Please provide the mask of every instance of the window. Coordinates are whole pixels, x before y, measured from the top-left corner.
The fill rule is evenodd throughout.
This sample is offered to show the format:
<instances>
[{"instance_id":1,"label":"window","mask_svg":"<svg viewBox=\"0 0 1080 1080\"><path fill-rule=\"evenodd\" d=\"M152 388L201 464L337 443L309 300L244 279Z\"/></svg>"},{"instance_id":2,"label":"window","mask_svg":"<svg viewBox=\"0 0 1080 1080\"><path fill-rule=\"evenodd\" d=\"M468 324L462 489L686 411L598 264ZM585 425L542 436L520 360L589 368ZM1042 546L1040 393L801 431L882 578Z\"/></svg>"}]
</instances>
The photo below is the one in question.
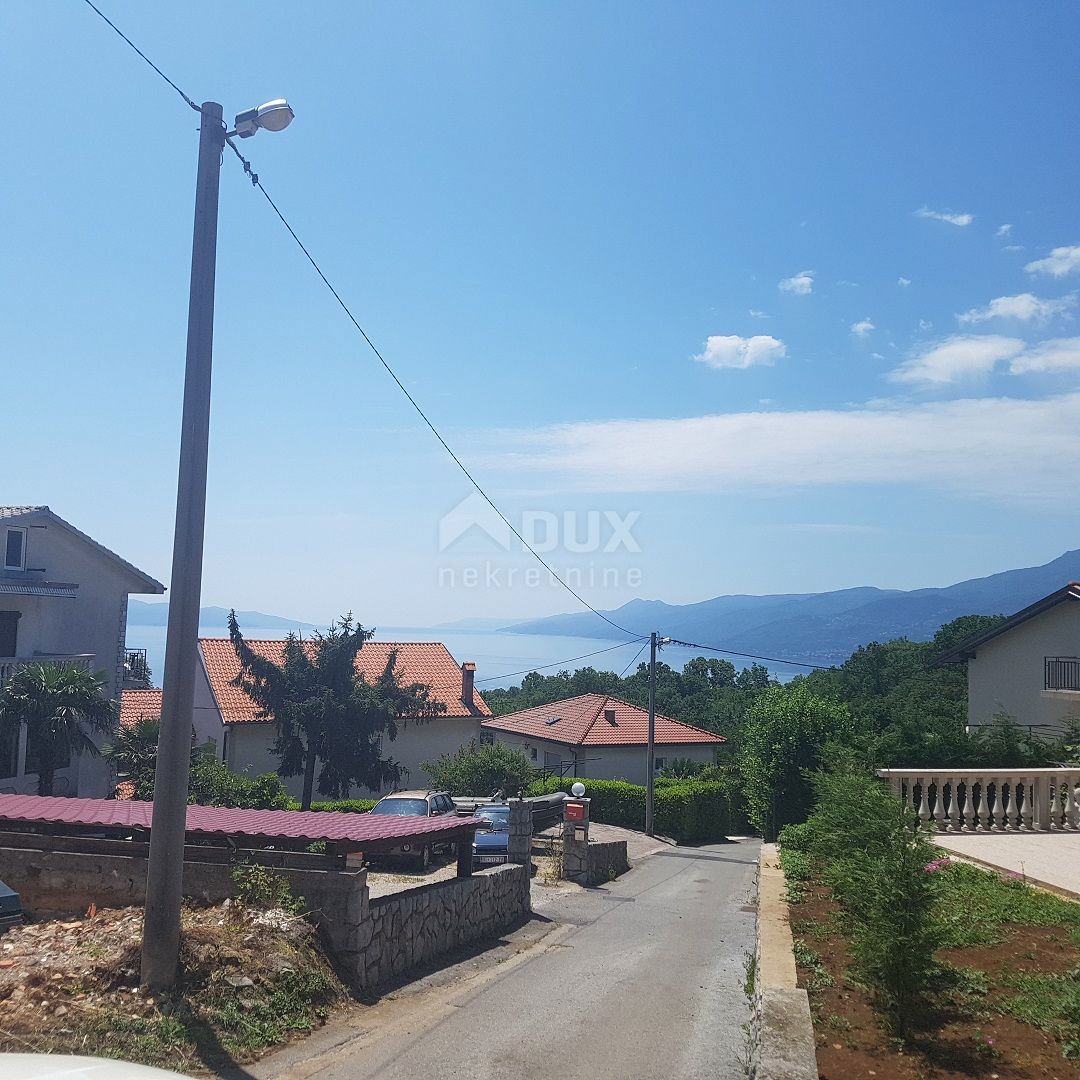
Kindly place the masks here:
<instances>
[{"instance_id":1,"label":"window","mask_svg":"<svg viewBox=\"0 0 1080 1080\"><path fill-rule=\"evenodd\" d=\"M26 528L8 528L6 532L4 570L25 570L25 550Z\"/></svg>"},{"instance_id":2,"label":"window","mask_svg":"<svg viewBox=\"0 0 1080 1080\"><path fill-rule=\"evenodd\" d=\"M1062 690L1075 691L1080 690L1080 658L1074 657L1045 657L1045 690Z\"/></svg>"},{"instance_id":3,"label":"window","mask_svg":"<svg viewBox=\"0 0 1080 1080\"><path fill-rule=\"evenodd\" d=\"M537 749L536 747L530 747L530 756L532 761L536 761L538 756Z\"/></svg>"},{"instance_id":4,"label":"window","mask_svg":"<svg viewBox=\"0 0 1080 1080\"><path fill-rule=\"evenodd\" d=\"M9 726L4 733L0 735L0 778L13 777L17 775L19 732L19 726Z\"/></svg>"},{"instance_id":5,"label":"window","mask_svg":"<svg viewBox=\"0 0 1080 1080\"><path fill-rule=\"evenodd\" d=\"M657 771L662 770L666 765L666 759L663 757L654 757L654 769Z\"/></svg>"}]
</instances>

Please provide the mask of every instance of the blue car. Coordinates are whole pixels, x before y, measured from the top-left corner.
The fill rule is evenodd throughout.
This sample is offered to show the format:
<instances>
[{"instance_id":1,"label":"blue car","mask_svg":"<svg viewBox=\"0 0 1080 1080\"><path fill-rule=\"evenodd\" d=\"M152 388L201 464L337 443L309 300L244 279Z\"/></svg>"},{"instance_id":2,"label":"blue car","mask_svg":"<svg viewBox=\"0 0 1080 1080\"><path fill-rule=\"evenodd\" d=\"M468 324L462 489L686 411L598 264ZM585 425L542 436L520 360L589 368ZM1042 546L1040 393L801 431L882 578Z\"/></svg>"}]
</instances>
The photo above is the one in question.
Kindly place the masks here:
<instances>
[{"instance_id":1,"label":"blue car","mask_svg":"<svg viewBox=\"0 0 1080 1080\"><path fill-rule=\"evenodd\" d=\"M473 867L478 868L505 863L508 859L509 817L509 807L505 804L479 805L475 811L474 816L482 819L488 824L477 829L472 850Z\"/></svg>"}]
</instances>

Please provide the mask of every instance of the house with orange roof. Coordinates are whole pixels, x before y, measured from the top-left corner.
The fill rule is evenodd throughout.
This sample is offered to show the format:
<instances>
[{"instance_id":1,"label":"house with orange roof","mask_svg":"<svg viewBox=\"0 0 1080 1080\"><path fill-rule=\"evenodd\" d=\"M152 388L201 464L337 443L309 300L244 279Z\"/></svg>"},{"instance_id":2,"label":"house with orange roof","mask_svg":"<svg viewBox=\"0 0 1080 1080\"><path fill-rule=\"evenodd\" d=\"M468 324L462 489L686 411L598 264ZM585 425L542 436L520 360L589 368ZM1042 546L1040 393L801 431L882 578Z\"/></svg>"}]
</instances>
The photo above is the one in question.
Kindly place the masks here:
<instances>
[{"instance_id":1,"label":"house with orange roof","mask_svg":"<svg viewBox=\"0 0 1080 1080\"><path fill-rule=\"evenodd\" d=\"M407 769L407 786L422 787L429 781L421 765L480 737L480 723L492 713L475 686L475 663L458 664L441 642L390 642L368 641L356 657L356 672L372 682L381 675L392 651L397 651L396 670L403 683L419 682L431 686L431 697L445 707L444 713L424 723L408 721L401 725L397 738L384 746L383 753ZM255 705L234 682L241 667L229 638L201 638L199 644L193 719L196 743L213 747L213 752L234 772L251 776L277 771L278 761L271 751L276 737L275 719L259 717ZM160 716L161 690L125 692L122 700L121 723L133 723L141 716ZM248 644L264 658L277 661L283 655L284 641L248 639ZM303 777L284 778L286 787L295 797L301 796ZM374 797L387 792L355 790L352 797Z\"/></svg>"},{"instance_id":2,"label":"house with orange roof","mask_svg":"<svg viewBox=\"0 0 1080 1080\"><path fill-rule=\"evenodd\" d=\"M622 780L644 785L647 775L648 712L615 696L595 692L481 721L484 737L525 753L537 766L579 777ZM715 762L717 748L726 742L724 737L659 714L655 718L655 769L659 773L672 759L681 758L706 764Z\"/></svg>"}]
</instances>

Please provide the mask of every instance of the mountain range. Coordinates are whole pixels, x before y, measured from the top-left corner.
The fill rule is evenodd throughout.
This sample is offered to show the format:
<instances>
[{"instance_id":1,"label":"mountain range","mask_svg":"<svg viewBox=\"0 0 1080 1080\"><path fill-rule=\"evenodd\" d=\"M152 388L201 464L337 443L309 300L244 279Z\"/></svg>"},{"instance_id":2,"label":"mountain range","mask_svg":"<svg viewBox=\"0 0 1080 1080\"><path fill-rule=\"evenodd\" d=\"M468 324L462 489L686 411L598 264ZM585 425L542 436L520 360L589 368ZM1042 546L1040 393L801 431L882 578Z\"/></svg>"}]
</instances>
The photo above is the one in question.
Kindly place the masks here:
<instances>
[{"instance_id":1,"label":"mountain range","mask_svg":"<svg viewBox=\"0 0 1080 1080\"><path fill-rule=\"evenodd\" d=\"M253 611L237 611L237 618L242 631L249 627L257 629L306 630L316 629L316 625L269 614ZM162 602L152 603L131 599L128 608L128 626L167 626L169 605ZM227 620L229 609L215 606L201 607L199 622L201 627L219 627L222 635L227 634Z\"/></svg>"},{"instance_id":2,"label":"mountain range","mask_svg":"<svg viewBox=\"0 0 1080 1080\"><path fill-rule=\"evenodd\" d=\"M927 588L908 591L861 587L821 593L760 595L726 595L684 606L637 599L604 614L633 633L644 635L654 631L689 642L806 663L831 664L844 661L859 645L901 637L919 641L929 640L942 624L965 614L1012 614L1080 576L1080 550L1073 550L1042 566L1010 570L940 588ZM516 623L506 627L507 632L615 638L620 635L590 611Z\"/></svg>"}]
</instances>

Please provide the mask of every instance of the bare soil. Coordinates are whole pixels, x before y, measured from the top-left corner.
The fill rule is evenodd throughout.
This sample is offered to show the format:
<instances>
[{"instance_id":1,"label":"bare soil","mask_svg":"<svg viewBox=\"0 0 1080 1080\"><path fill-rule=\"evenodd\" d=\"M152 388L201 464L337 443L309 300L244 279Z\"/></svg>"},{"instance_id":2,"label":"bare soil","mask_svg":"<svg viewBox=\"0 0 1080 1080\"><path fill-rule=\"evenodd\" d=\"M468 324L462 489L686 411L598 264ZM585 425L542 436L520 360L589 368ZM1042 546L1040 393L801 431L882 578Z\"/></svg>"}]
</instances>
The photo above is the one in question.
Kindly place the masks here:
<instances>
[{"instance_id":1,"label":"bare soil","mask_svg":"<svg viewBox=\"0 0 1080 1080\"><path fill-rule=\"evenodd\" d=\"M1061 1044L1048 1033L1006 1014L1003 1007L1013 992L1002 980L1006 972L1065 973L1080 965L1080 955L1071 943L1068 927L1005 925L1002 943L941 951L939 958L961 968L974 968L986 975L986 990L960 995L944 990L937 1010L922 1033L902 1046L890 1036L871 1006L869 996L850 977L851 958L840 921L840 911L825 885L808 884L805 901L791 906L793 935L820 956L819 967L798 965L799 985L808 989L814 1023L819 1074L823 1080L849 1080L869 1076L881 1080L959 1080L979 1076L991 1080L1034 1080L1039 1077L1065 1080L1080 1077L1080 1062L1064 1059Z\"/></svg>"}]
</instances>

